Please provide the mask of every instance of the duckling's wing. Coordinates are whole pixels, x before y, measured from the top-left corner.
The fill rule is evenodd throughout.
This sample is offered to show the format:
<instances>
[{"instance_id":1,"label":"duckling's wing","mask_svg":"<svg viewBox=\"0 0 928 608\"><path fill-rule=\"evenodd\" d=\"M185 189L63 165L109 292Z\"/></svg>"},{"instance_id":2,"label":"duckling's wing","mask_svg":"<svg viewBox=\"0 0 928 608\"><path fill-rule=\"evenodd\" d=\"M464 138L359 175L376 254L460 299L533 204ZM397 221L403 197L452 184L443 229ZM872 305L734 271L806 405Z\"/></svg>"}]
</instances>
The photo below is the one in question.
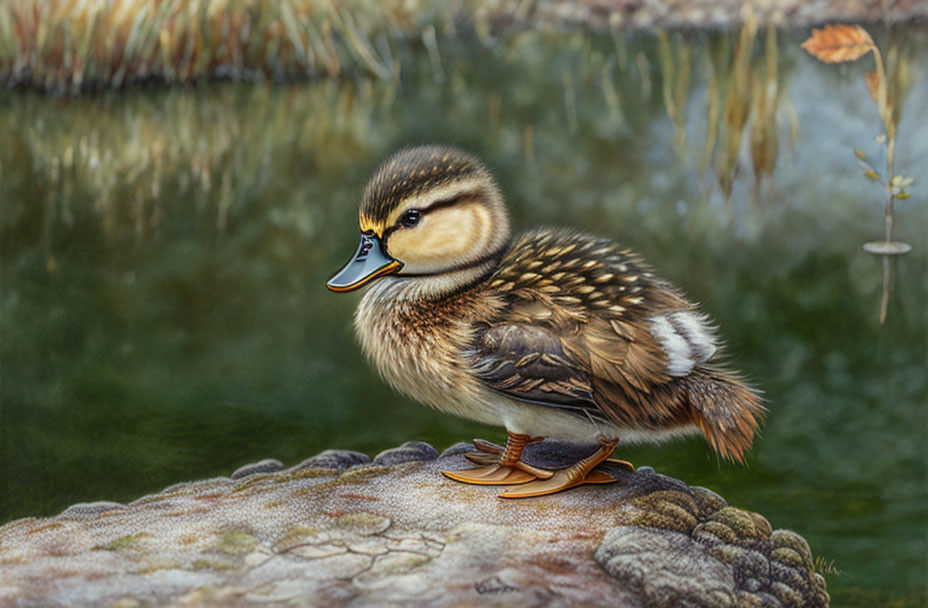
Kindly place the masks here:
<instances>
[{"instance_id":1,"label":"duckling's wing","mask_svg":"<svg viewBox=\"0 0 928 608\"><path fill-rule=\"evenodd\" d=\"M679 397L668 371L668 359L659 342L646 325L594 317L582 322L562 325L523 323L502 323L484 328L479 332L471 358L476 375L492 389L520 400L553 407L590 418L629 424L659 424L662 420L674 418L679 405Z\"/></svg>"},{"instance_id":2,"label":"duckling's wing","mask_svg":"<svg viewBox=\"0 0 928 608\"><path fill-rule=\"evenodd\" d=\"M541 326L521 323L505 323L481 328L470 355L473 371L489 388L519 400L558 408L586 417L604 418L593 397L589 373L574 363L565 350L561 339L549 329Z\"/></svg>"},{"instance_id":3,"label":"duckling's wing","mask_svg":"<svg viewBox=\"0 0 928 608\"><path fill-rule=\"evenodd\" d=\"M589 372L592 398L608 419L624 425L648 427L660 427L674 422L680 415L682 401L678 383L670 372L669 357L658 338L651 332L649 324L635 319L606 318L592 315L579 331L567 333L560 338L570 359Z\"/></svg>"}]
</instances>

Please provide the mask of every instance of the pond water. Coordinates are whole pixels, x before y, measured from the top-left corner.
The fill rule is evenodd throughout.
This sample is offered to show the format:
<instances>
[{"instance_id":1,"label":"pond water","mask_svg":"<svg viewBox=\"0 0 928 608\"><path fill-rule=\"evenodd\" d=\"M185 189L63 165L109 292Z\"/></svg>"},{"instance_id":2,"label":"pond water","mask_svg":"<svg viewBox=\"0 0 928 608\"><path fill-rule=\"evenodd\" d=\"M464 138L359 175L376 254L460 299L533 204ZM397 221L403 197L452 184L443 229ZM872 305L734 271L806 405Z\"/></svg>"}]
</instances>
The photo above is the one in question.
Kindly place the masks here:
<instances>
[{"instance_id":1,"label":"pond water","mask_svg":"<svg viewBox=\"0 0 928 608\"><path fill-rule=\"evenodd\" d=\"M353 79L270 85L217 83L181 88L144 87L61 100L24 92L0 93L0 388L0 523L26 515L51 515L77 501L128 500L182 480L228 474L242 464L273 456L291 465L328 447L376 452L408 440L427 440L440 448L476 436L501 441L504 432L438 414L391 392L364 361L352 333L351 316L359 295L331 295L322 285L355 248L358 193L369 170L399 145L434 141L461 144L479 153L496 172L519 229L541 224L574 226L612 238L638 250L718 321L733 364L764 392L771 412L746 468L718 461L700 439L622 448L616 455L723 494L732 505L764 513L773 525L801 532L821 559L835 606L924 605L928 516L926 333L928 128L923 109L928 98L928 29L912 27L877 35L879 44L897 43L913 77L899 130L896 170L915 178L912 198L897 205L897 236L916 248L897 262L887 323L877 324L881 263L861 251L862 243L882 236L882 189L860 173L855 147L881 165L880 121L864 84L865 63L841 67L818 63L797 49L804 33L779 34L775 76L766 71L763 40L739 60L728 35L610 36L525 31L492 44L463 34L436 54L411 52L397 81ZM710 128L713 106L724 120L726 103L749 116L743 128ZM746 73L754 101L724 97ZM776 108L758 103L779 82Z\"/></svg>"}]
</instances>

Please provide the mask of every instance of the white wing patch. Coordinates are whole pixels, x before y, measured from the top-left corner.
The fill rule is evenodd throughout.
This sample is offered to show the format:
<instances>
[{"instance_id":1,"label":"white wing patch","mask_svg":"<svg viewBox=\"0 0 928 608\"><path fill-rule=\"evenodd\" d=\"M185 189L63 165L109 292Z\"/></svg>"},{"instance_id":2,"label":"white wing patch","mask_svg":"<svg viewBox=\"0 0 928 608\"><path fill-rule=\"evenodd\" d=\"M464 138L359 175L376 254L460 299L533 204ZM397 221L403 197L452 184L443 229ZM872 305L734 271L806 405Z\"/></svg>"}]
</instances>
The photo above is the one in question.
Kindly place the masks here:
<instances>
[{"instance_id":1,"label":"white wing patch","mask_svg":"<svg viewBox=\"0 0 928 608\"><path fill-rule=\"evenodd\" d=\"M667 371L672 376L679 377L688 375L696 365L707 361L713 356L717 349L716 341L706 316L688 311L680 311L650 318L652 334L658 339L668 359Z\"/></svg>"}]
</instances>

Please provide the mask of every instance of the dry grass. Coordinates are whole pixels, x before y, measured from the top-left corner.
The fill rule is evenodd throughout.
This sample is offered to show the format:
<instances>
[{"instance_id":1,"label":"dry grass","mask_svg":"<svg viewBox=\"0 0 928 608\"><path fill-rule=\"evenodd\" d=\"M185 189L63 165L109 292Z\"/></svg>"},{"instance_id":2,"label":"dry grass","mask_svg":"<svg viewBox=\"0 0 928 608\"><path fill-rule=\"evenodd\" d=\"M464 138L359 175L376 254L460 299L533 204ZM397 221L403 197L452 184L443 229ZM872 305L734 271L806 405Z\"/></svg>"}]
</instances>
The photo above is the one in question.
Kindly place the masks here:
<instances>
[{"instance_id":1,"label":"dry grass","mask_svg":"<svg viewBox=\"0 0 928 608\"><path fill-rule=\"evenodd\" d=\"M386 78L394 74L396 53L411 34L429 30L430 23L446 14L432 1L367 0L7 0L0 9L0 80L9 86L30 85L51 92L75 92L84 88L119 87L131 81L154 79L172 83L213 76L237 78L272 77L278 79L363 72Z\"/></svg>"}]
</instances>

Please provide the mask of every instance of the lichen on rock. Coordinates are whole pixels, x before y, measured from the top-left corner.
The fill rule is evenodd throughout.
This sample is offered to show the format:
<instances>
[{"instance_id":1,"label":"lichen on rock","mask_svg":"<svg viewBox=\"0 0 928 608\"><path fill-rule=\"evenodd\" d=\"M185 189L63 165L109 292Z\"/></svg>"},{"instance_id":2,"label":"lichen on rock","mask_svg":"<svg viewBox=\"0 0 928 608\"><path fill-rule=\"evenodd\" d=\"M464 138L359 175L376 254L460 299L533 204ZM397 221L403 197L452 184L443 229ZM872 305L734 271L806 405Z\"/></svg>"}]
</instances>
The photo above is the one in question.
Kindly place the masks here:
<instances>
[{"instance_id":1,"label":"lichen on rock","mask_svg":"<svg viewBox=\"0 0 928 608\"><path fill-rule=\"evenodd\" d=\"M732 507L716 494L642 468L635 473L616 467L617 484L586 486L555 495L515 501L497 499L499 488L459 484L441 476L441 470L464 468L467 445L457 444L440 455L429 444L410 442L372 458L357 452L329 450L287 469L271 459L239 468L233 477L182 483L124 505L106 502L76 504L53 518L26 518L0 526L0 604L98 606L190 605L209 606L272 604L343 606L577 605L594 606L828 606L824 579L814 572L808 543L793 531L773 530L764 517ZM525 458L538 466L553 466L590 448L543 443L530 445Z\"/></svg>"}]
</instances>

